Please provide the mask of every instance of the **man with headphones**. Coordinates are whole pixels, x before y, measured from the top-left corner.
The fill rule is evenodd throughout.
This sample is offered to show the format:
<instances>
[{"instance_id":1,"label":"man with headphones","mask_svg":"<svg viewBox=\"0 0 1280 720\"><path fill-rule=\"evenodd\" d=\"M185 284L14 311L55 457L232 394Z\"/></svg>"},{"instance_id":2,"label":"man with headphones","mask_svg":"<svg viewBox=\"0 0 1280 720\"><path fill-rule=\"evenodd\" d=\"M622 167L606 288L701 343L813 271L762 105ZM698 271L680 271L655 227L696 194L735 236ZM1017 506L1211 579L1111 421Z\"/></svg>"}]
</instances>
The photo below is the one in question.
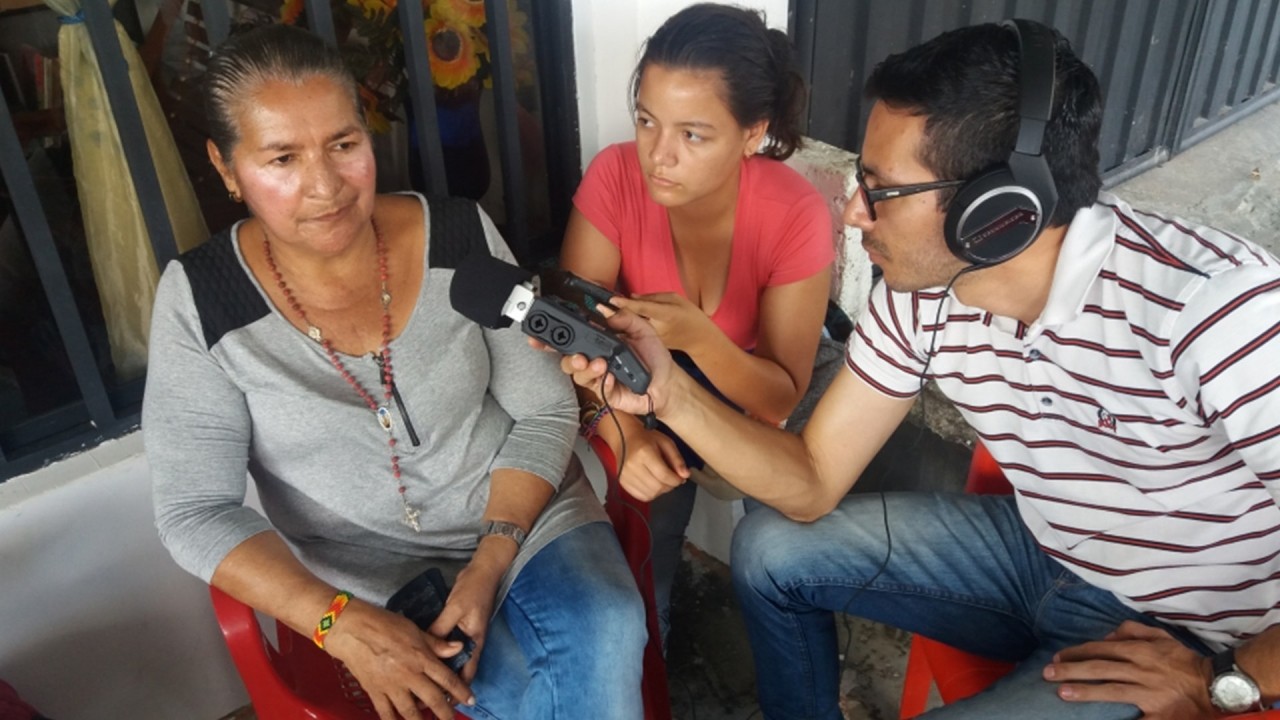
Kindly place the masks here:
<instances>
[{"instance_id":1,"label":"man with headphones","mask_svg":"<svg viewBox=\"0 0 1280 720\"><path fill-rule=\"evenodd\" d=\"M770 507L748 514L735 533L731 567L755 655L760 704L766 718L841 718L834 610L847 612L910 630L974 653L1019 663L1011 675L976 697L933 711L937 718L1201 718L1259 709L1280 701L1280 356L1280 261L1250 242L1212 229L1135 211L1100 189L1097 146L1102 109L1097 79L1057 33L1031 22L1015 21L958 29L882 62L867 81L872 107L860 160L859 189L844 213L884 275L847 348L848 371L834 381L799 438L750 420L722 405L680 372L642 318L622 312L610 320L650 367L653 379L647 398L612 385L610 401L631 413L652 410L737 487ZM1016 490L1012 496L846 493L904 417L927 379L933 379L972 424ZM563 361L578 383L595 387L606 368L579 356Z\"/></svg>"}]
</instances>

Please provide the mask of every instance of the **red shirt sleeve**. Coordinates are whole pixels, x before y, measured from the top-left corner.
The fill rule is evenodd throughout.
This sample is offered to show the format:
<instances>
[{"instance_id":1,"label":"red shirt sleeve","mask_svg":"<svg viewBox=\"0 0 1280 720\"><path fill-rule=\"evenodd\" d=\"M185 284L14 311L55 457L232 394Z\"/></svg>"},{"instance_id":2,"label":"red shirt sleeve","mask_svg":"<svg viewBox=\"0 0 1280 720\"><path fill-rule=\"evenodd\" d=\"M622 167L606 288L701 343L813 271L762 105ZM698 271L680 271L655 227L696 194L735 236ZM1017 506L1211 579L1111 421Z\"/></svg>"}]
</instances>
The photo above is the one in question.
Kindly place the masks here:
<instances>
[{"instance_id":1,"label":"red shirt sleeve","mask_svg":"<svg viewBox=\"0 0 1280 720\"><path fill-rule=\"evenodd\" d=\"M626 144L615 144L604 149L592 160L574 196L574 206L591 224L617 246L621 246L623 229L626 225L625 209L630 203L626 201L633 192L631 187L634 183L628 171L625 154Z\"/></svg>"}]
</instances>

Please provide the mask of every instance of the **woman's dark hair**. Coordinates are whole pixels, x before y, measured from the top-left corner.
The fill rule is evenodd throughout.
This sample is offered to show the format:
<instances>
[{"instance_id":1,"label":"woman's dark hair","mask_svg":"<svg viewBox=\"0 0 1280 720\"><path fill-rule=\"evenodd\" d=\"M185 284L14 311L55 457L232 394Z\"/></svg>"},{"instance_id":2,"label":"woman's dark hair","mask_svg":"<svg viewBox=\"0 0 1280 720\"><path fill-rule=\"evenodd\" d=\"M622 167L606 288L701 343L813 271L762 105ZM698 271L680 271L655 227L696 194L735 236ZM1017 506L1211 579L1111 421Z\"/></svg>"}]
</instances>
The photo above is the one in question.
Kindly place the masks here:
<instances>
[{"instance_id":1,"label":"woman's dark hair","mask_svg":"<svg viewBox=\"0 0 1280 720\"><path fill-rule=\"evenodd\" d=\"M956 29L881 62L866 82L866 96L926 117L925 138L919 153L919 161L941 179L968 179L1008 159L1016 143L1018 128L1020 54L1015 30L1006 26L987 24ZM1054 102L1044 139L1044 151L1059 194L1059 203L1049 223L1055 226L1069 224L1076 211L1095 203L1100 187L1098 142L1102 117L1102 98L1096 76L1073 52L1068 41L1055 31L1056 49ZM942 191L938 200L945 206L954 196L954 191Z\"/></svg>"},{"instance_id":2,"label":"woman's dark hair","mask_svg":"<svg viewBox=\"0 0 1280 720\"><path fill-rule=\"evenodd\" d=\"M804 82L794 65L790 43L785 33L767 27L759 13L739 7L712 3L702 3L685 8L668 19L646 42L643 54L632 75L631 100L634 108L644 70L651 64L676 69L717 71L720 75L727 95L724 99L736 121L743 127L767 120L769 141L759 152L779 160L788 158L802 143L800 120L805 100Z\"/></svg>"},{"instance_id":3,"label":"woman's dark hair","mask_svg":"<svg viewBox=\"0 0 1280 720\"><path fill-rule=\"evenodd\" d=\"M364 122L364 114L354 77L340 54L312 33L294 26L274 24L254 28L232 36L215 51L208 64L205 79L205 109L209 135L226 162L230 163L232 150L239 140L239 130L235 120L235 109L245 96L263 82L274 80L297 84L318 75L328 77L349 92L358 117Z\"/></svg>"}]
</instances>

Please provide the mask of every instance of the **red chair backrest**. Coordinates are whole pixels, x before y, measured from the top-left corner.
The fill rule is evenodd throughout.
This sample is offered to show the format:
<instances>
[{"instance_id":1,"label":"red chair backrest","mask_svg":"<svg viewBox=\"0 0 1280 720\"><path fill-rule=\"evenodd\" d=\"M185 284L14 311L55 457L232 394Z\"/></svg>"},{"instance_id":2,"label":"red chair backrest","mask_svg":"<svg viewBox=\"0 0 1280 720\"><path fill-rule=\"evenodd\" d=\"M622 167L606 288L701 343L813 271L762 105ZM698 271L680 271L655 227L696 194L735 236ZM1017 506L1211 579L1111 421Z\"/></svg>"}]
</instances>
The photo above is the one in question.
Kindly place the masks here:
<instances>
[{"instance_id":1,"label":"red chair backrest","mask_svg":"<svg viewBox=\"0 0 1280 720\"><path fill-rule=\"evenodd\" d=\"M595 435L588 442L604 468L608 484L605 506L645 604L647 629L649 639L645 648L642 687L646 720L671 720L670 703L665 661L662 653L654 594L651 563L652 543L649 525L649 503L637 500L620 487L616 473L617 463L610 446L601 438Z\"/></svg>"},{"instance_id":2,"label":"red chair backrest","mask_svg":"<svg viewBox=\"0 0 1280 720\"><path fill-rule=\"evenodd\" d=\"M968 473L965 491L972 494L1010 494L1014 490L1004 475L999 465L983 443L977 442L975 446Z\"/></svg>"}]
</instances>

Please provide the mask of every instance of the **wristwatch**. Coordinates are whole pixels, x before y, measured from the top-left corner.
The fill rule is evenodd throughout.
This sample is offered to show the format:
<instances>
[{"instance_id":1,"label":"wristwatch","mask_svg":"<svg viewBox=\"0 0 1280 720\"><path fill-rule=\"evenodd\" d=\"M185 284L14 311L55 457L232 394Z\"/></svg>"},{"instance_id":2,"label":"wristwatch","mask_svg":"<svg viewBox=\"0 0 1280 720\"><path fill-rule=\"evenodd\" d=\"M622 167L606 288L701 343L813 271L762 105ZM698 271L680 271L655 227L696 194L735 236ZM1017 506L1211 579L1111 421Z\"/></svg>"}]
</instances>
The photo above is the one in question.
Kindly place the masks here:
<instances>
[{"instance_id":1,"label":"wristwatch","mask_svg":"<svg viewBox=\"0 0 1280 720\"><path fill-rule=\"evenodd\" d=\"M1209 687L1210 700L1217 709L1227 713L1237 713L1261 709L1261 692L1256 682L1236 665L1234 648L1230 648L1213 656L1211 662L1214 675Z\"/></svg>"},{"instance_id":2,"label":"wristwatch","mask_svg":"<svg viewBox=\"0 0 1280 720\"><path fill-rule=\"evenodd\" d=\"M498 535L511 539L519 547L522 545L526 537L526 531L515 524L510 522L495 520L488 520L482 524L479 534L479 539L492 535Z\"/></svg>"}]
</instances>

